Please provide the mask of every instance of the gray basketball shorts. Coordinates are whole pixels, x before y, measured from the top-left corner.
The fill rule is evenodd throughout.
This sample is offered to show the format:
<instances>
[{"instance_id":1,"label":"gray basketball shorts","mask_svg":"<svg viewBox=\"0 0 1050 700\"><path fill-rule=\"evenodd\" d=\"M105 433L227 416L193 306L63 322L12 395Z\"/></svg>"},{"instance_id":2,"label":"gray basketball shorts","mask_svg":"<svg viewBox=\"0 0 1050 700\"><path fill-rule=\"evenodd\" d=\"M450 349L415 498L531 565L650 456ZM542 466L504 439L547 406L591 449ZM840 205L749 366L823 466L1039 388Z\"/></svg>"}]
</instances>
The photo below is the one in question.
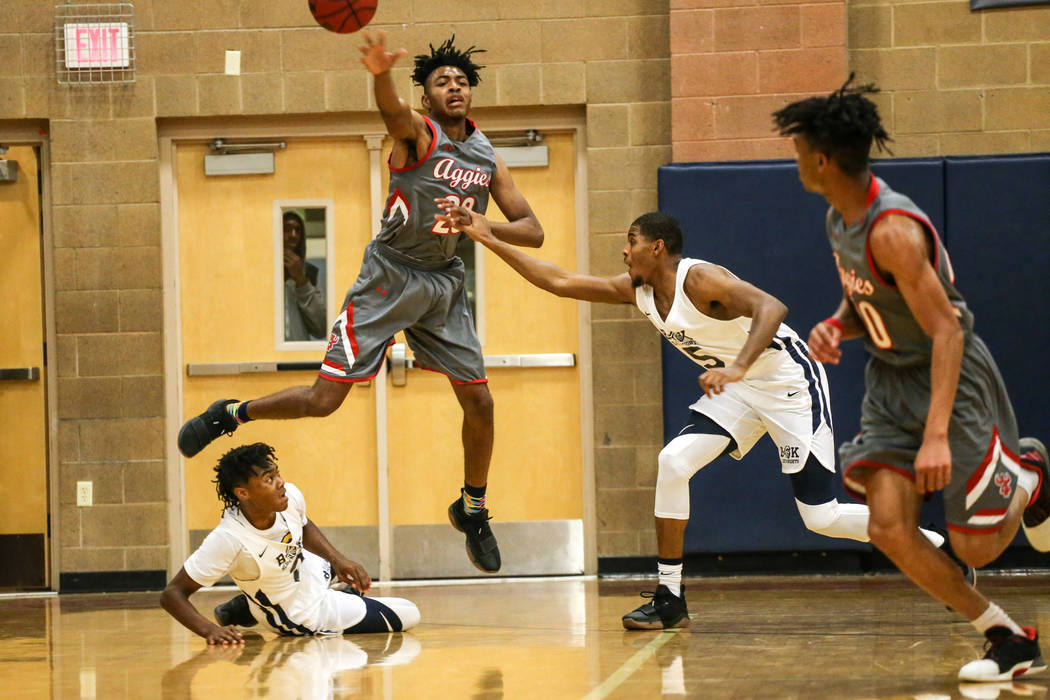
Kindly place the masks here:
<instances>
[{"instance_id":1,"label":"gray basketball shorts","mask_svg":"<svg viewBox=\"0 0 1050 700\"><path fill-rule=\"evenodd\" d=\"M992 533L999 530L1013 497L1021 467L1018 455L1018 428L1005 386L995 363L984 343L971 333L966 339L958 387L949 426L949 445L952 456L951 479L943 494L948 529L965 532ZM920 447L930 400L930 365L896 367L870 357L866 371L866 394L862 405L861 434L838 449L844 467L844 486L852 495L864 501L865 489L857 475L865 469L890 469L915 481L914 461Z\"/></svg>"},{"instance_id":2,"label":"gray basketball shorts","mask_svg":"<svg viewBox=\"0 0 1050 700\"><path fill-rule=\"evenodd\" d=\"M373 241L367 245L358 277L346 296L342 309L332 327L327 349L320 371L320 377L337 382L367 381L376 375L395 334L402 330L419 366L446 374L456 384L487 382L480 343L475 331L464 281L466 268L458 257L438 269L421 269L403 263L384 251L386 247Z\"/></svg>"}]
</instances>

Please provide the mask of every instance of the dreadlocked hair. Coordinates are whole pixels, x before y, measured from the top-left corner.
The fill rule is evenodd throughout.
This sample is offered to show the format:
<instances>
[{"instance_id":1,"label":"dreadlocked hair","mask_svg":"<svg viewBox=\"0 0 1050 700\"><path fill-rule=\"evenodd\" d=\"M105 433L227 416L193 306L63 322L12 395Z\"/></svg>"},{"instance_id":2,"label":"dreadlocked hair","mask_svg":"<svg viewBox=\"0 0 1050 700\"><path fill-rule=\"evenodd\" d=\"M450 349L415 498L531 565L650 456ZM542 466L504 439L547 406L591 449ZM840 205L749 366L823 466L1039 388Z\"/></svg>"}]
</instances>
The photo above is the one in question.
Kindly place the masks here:
<instances>
[{"instance_id":1,"label":"dreadlocked hair","mask_svg":"<svg viewBox=\"0 0 1050 700\"><path fill-rule=\"evenodd\" d=\"M276 463L275 449L271 446L262 442L234 447L220 458L214 469L217 478L213 479L219 499L224 503L224 509L230 507L237 508L239 501L233 490L239 486L243 486L256 474L259 469Z\"/></svg>"},{"instance_id":2,"label":"dreadlocked hair","mask_svg":"<svg viewBox=\"0 0 1050 700\"><path fill-rule=\"evenodd\" d=\"M471 57L473 54L485 52L485 50L471 46L463 50L456 48L453 44L455 37L454 33L450 38L436 48L430 43L430 54L420 54L415 57L415 68L412 76L415 84L425 87L425 81L434 70L443 66L452 66L462 70L467 79L470 86L474 88L480 81L479 70L484 67L474 63Z\"/></svg>"},{"instance_id":3,"label":"dreadlocked hair","mask_svg":"<svg viewBox=\"0 0 1050 700\"><path fill-rule=\"evenodd\" d=\"M789 104L772 115L781 136L802 134L813 148L823 153L836 162L840 170L847 175L856 175L865 171L869 163L869 156L873 143L881 150L893 155L886 143L892 140L882 126L876 105L864 95L880 92L874 84L851 86L855 73L851 73L846 82L837 90L825 97L813 97Z\"/></svg>"}]
</instances>

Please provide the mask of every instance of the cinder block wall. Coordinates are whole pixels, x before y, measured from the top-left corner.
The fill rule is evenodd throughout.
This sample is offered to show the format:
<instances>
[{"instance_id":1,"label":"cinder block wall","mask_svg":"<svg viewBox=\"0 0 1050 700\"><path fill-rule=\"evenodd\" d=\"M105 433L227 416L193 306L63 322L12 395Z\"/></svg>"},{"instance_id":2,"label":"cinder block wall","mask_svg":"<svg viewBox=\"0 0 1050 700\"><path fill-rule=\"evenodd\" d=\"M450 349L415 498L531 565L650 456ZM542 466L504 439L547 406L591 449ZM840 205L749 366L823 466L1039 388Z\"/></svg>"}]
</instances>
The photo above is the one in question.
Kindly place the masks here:
<instances>
[{"instance_id":1,"label":"cinder block wall","mask_svg":"<svg viewBox=\"0 0 1050 700\"><path fill-rule=\"evenodd\" d=\"M834 0L803 3L750 0L671 0L671 76L673 156L676 161L708 161L793 157L788 143L770 132L770 113L786 102L837 88L850 70L857 73L858 82L875 82L884 92L876 98L898 157L1050 151L1050 7L1040 7L971 12L966 0Z\"/></svg>"},{"instance_id":2,"label":"cinder block wall","mask_svg":"<svg viewBox=\"0 0 1050 700\"><path fill-rule=\"evenodd\" d=\"M845 0L806 2L775 2L752 0L671 0L671 77L673 157L676 162L761 159L791 156L791 147L772 131L770 113L786 103L814 93L827 92L841 84L847 72Z\"/></svg>"},{"instance_id":3,"label":"cinder block wall","mask_svg":"<svg viewBox=\"0 0 1050 700\"><path fill-rule=\"evenodd\" d=\"M855 0L848 7L849 65L863 80L876 82L884 92L878 99L883 119L895 141L891 146L897 156L926 156L1033 152L1050 151L1050 6L971 12L967 1L922 2Z\"/></svg>"},{"instance_id":4,"label":"cinder block wall","mask_svg":"<svg viewBox=\"0 0 1050 700\"><path fill-rule=\"evenodd\" d=\"M0 33L0 119L48 119L52 156L54 259L58 360L49 377L58 383L58 464L52 465L61 502L59 531L53 540L61 554L60 573L165 569L168 553L164 444L175 436L164 435L163 346L157 121L158 117L341 112L373 110L369 75L357 64L357 37L332 35L315 26L304 1L210 0L134 1L138 71L134 85L62 87L55 82L53 4L36 0L4 0L5 24ZM529 4L511 0L383 0L372 28L388 30L391 43L406 46L413 54L455 32L459 41L488 48L477 106L586 105L587 119L591 268L598 273L618 273L623 233L633 216L656 207L656 167L670 160L668 0L538 0ZM652 552L651 493L660 438L660 363L655 334L625 308L594 309L595 432L601 556ZM78 479L95 481L95 507L76 507L73 486ZM242 76L224 76L224 50L242 51ZM406 67L399 74L402 95L411 90Z\"/></svg>"}]
</instances>

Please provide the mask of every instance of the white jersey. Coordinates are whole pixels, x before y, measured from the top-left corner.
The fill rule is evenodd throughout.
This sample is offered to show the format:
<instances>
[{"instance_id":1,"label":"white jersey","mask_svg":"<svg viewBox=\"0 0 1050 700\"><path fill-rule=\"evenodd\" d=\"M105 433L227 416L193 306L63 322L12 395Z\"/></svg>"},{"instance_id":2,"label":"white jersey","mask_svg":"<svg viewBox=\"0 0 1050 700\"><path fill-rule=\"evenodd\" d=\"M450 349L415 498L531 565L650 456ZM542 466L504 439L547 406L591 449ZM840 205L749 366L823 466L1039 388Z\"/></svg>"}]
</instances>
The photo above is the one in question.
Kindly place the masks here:
<instances>
[{"instance_id":1,"label":"white jersey","mask_svg":"<svg viewBox=\"0 0 1050 700\"><path fill-rule=\"evenodd\" d=\"M666 318L662 318L656 308L652 287L645 285L636 288L636 304L662 335L691 360L707 369L728 366L734 362L748 339L752 319L742 316L728 321L715 319L699 311L687 296L684 286L689 270L697 264L711 264L699 259L684 258L679 262L676 277L674 298ZM748 375L760 374L771 357L775 360L780 349L775 343L764 350L749 371ZM783 322L776 333L777 338L797 338L795 332Z\"/></svg>"},{"instance_id":2,"label":"white jersey","mask_svg":"<svg viewBox=\"0 0 1050 700\"><path fill-rule=\"evenodd\" d=\"M689 408L711 418L732 436L738 447L730 454L739 459L767 432L778 445L783 472L799 472L812 452L826 469L834 471L833 437L828 388L822 366L809 358L808 349L791 328L781 323L773 340L751 366L742 381L726 384L723 392L713 396L704 395ZM662 318L656 308L652 287L645 285L636 288L636 305L668 341L705 370L732 365L748 340L752 319L741 317L726 321L715 319L700 312L688 297L684 287L687 274L692 267L705 261L684 257L678 264L674 297L666 318Z\"/></svg>"},{"instance_id":3,"label":"white jersey","mask_svg":"<svg viewBox=\"0 0 1050 700\"><path fill-rule=\"evenodd\" d=\"M285 483L289 506L276 514L274 525L266 530L256 530L238 508L226 508L219 524L205 539L184 565L187 575L203 586L212 585L227 573L252 601L278 619L285 618L294 627L317 629L318 616L329 579L327 562L304 550L302 544L303 528L307 522L305 499L295 484ZM305 557L315 560L304 566Z\"/></svg>"},{"instance_id":4,"label":"white jersey","mask_svg":"<svg viewBox=\"0 0 1050 700\"><path fill-rule=\"evenodd\" d=\"M303 493L293 484L285 481L288 508L276 514L274 525L265 530L256 530L238 508L226 508L218 525L183 565L186 573L201 586L211 586L228 573L247 597L253 616L279 633L285 635L340 634L366 619L367 607L361 596L330 589L332 571L329 562L303 548L303 530L308 521ZM371 602L380 604L385 630L399 631L413 626L419 622L418 608L411 602L400 598L371 598Z\"/></svg>"}]
</instances>

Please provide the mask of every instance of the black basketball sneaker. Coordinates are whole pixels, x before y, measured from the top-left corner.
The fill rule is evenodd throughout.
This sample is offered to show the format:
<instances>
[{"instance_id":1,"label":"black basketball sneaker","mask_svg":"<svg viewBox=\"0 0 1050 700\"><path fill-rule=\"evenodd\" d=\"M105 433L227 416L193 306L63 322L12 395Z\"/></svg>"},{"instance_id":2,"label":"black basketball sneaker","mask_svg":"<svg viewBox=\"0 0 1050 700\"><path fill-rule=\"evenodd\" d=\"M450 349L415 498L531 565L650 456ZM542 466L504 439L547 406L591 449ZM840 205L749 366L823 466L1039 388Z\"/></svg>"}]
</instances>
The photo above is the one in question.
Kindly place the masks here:
<instances>
[{"instance_id":1,"label":"black basketball sneaker","mask_svg":"<svg viewBox=\"0 0 1050 700\"><path fill-rule=\"evenodd\" d=\"M1041 656L1036 629L1029 627L1022 628L1024 635L1014 634L1008 627L997 626L986 630L986 653L983 658L965 664L959 672L958 680L977 682L1009 680L1014 677L1031 675L1045 670L1046 666Z\"/></svg>"},{"instance_id":2,"label":"black basketball sneaker","mask_svg":"<svg viewBox=\"0 0 1050 700\"><path fill-rule=\"evenodd\" d=\"M461 496L448 507L448 514L450 522L455 529L465 534L466 538L466 551L471 562L480 570L487 573L498 572L502 564L497 541L488 523L490 519L487 509L482 509L476 513L467 514L464 509L461 489Z\"/></svg>"},{"instance_id":3,"label":"black basketball sneaker","mask_svg":"<svg viewBox=\"0 0 1050 700\"><path fill-rule=\"evenodd\" d=\"M658 585L655 591L642 591L641 596L652 600L622 617L622 622L625 629L647 630L676 628L689 626L690 620L684 595L685 587L681 586L681 596L674 596L665 585Z\"/></svg>"},{"instance_id":4,"label":"black basketball sneaker","mask_svg":"<svg viewBox=\"0 0 1050 700\"><path fill-rule=\"evenodd\" d=\"M215 607L213 613L216 620L220 626L234 625L244 627L255 626L257 622L252 615L246 595L243 593Z\"/></svg>"},{"instance_id":5,"label":"black basketball sneaker","mask_svg":"<svg viewBox=\"0 0 1050 700\"><path fill-rule=\"evenodd\" d=\"M227 412L225 406L236 401L232 399L221 399L214 402L201 414L187 421L180 429L177 442L180 452L187 457L193 457L217 437L224 434L231 435L238 427L237 420Z\"/></svg>"}]
</instances>

